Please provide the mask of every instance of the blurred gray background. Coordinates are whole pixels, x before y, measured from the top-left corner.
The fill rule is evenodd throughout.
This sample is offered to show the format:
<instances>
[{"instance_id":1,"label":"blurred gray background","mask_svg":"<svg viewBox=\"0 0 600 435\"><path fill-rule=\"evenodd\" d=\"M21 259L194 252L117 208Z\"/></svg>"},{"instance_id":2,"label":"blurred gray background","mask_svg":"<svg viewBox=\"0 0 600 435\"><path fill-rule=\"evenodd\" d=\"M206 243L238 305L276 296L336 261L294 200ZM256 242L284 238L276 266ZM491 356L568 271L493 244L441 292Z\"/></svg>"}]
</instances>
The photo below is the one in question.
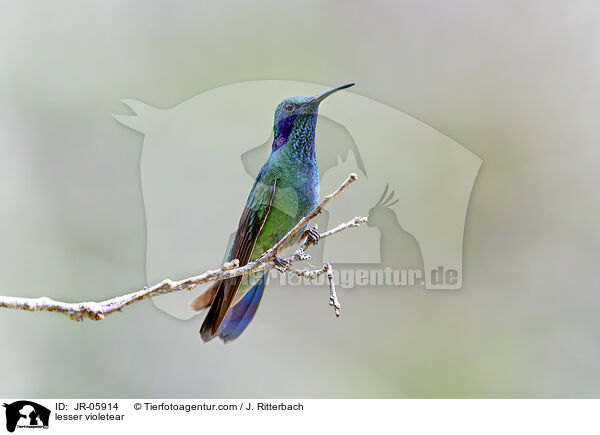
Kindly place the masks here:
<instances>
[{"instance_id":1,"label":"blurred gray background","mask_svg":"<svg viewBox=\"0 0 600 435\"><path fill-rule=\"evenodd\" d=\"M111 115L128 111L119 101L128 96L165 109L221 85L249 80L284 79L332 85L352 81L359 83L353 90L413 116L457 141L484 160L469 205L464 242L463 289L454 292L407 289L356 288L340 294L343 316L335 320L326 303L326 289L292 287L266 293L255 321L238 341L226 346L198 340L199 317L185 322L161 312L148 300L99 322L76 323L53 313L0 312L3 345L1 397L599 397L600 326L597 269L599 257L598 175L600 98L600 8L595 2L472 1L374 2L181 2L12 2L3 2L0 18L0 163L0 295L47 296L66 301L101 300L144 286L146 230L139 166L143 136L119 124Z\"/></svg>"}]
</instances>

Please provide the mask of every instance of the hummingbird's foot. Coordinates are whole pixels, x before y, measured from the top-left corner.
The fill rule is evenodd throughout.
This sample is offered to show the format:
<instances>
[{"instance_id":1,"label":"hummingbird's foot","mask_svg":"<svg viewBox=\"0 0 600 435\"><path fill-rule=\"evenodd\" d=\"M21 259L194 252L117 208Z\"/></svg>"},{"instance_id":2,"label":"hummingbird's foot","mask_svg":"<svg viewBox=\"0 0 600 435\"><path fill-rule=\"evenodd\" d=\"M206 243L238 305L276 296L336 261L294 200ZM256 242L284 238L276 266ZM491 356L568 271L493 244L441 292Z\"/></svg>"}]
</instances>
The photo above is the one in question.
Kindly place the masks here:
<instances>
[{"instance_id":1,"label":"hummingbird's foot","mask_svg":"<svg viewBox=\"0 0 600 435\"><path fill-rule=\"evenodd\" d=\"M295 254L301 262L302 261L303 261L311 259L311 255L305 252L303 248L301 246L295 253Z\"/></svg>"},{"instance_id":2,"label":"hummingbird's foot","mask_svg":"<svg viewBox=\"0 0 600 435\"><path fill-rule=\"evenodd\" d=\"M307 244L312 244L316 245L319 241L321 236L320 235L317 230L318 230L318 226L315 225L314 227L308 230L307 230L303 233L303 237L307 237Z\"/></svg>"},{"instance_id":3,"label":"hummingbird's foot","mask_svg":"<svg viewBox=\"0 0 600 435\"><path fill-rule=\"evenodd\" d=\"M274 262L277 269L282 273L286 271L290 264L290 262L277 256L274 256L273 261Z\"/></svg>"}]
</instances>

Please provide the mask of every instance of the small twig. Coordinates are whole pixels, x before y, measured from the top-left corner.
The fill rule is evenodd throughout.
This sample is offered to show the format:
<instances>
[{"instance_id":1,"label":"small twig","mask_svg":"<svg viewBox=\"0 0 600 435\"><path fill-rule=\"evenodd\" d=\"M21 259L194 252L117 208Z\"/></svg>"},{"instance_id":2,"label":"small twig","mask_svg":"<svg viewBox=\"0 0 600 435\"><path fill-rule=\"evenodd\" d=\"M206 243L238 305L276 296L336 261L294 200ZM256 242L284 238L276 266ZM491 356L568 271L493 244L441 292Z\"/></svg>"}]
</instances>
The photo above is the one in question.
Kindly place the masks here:
<instances>
[{"instance_id":1,"label":"small twig","mask_svg":"<svg viewBox=\"0 0 600 435\"><path fill-rule=\"evenodd\" d=\"M340 316L341 307L336 294L334 277L333 270L330 264L328 262L327 267L327 276L329 283L330 291L329 304L334 307L336 317Z\"/></svg>"},{"instance_id":2,"label":"small twig","mask_svg":"<svg viewBox=\"0 0 600 435\"><path fill-rule=\"evenodd\" d=\"M366 217L356 217L349 222L343 223L332 229L324 233L320 234L320 240L331 236L341 231L345 230L349 228L356 227L360 226L361 223L366 223L369 219Z\"/></svg>"},{"instance_id":3,"label":"small twig","mask_svg":"<svg viewBox=\"0 0 600 435\"><path fill-rule=\"evenodd\" d=\"M101 302L87 302L69 303L53 300L47 297L31 298L0 296L0 307L30 311L45 311L56 312L66 315L77 322L85 319L100 320L115 312L120 311L125 307L138 301L164 294L185 290L191 290L198 285L217 280L273 269L277 266L273 261L274 256L284 245L288 244L295 234L322 211L323 207L339 194L350 184L357 179L356 174L351 174L341 186L331 194L325 197L321 203L295 226L275 245L255 261L240 267L237 259L223 264L220 268L178 281L167 279L150 287L146 286L138 291L120 296ZM320 269L316 270L298 269L290 265L286 271L311 280L331 271L330 265L325 265ZM328 237L346 229L356 227L367 221L367 217L356 217L351 221L340 225L322 234L321 239ZM296 253L284 259L291 263L303 260L300 255ZM304 241L302 246L306 249L311 245ZM335 311L339 314L339 307Z\"/></svg>"},{"instance_id":4,"label":"small twig","mask_svg":"<svg viewBox=\"0 0 600 435\"><path fill-rule=\"evenodd\" d=\"M291 266L288 267L288 271L297 275L303 277L310 279L315 279L324 274L328 272L328 265L323 265L321 269L315 270L310 270L304 269L300 270Z\"/></svg>"}]
</instances>

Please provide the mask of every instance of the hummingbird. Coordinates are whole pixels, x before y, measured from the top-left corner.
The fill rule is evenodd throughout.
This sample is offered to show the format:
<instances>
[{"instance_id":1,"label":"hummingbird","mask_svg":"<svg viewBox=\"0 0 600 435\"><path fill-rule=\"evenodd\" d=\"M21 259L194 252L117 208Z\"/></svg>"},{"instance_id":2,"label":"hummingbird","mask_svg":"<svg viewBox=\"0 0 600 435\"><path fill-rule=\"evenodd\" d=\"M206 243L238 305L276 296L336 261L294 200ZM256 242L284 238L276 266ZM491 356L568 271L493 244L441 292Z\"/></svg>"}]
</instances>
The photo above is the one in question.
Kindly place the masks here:
<instances>
[{"instance_id":1,"label":"hummingbird","mask_svg":"<svg viewBox=\"0 0 600 435\"><path fill-rule=\"evenodd\" d=\"M336 92L351 87L355 83L348 83L328 90L315 96L298 96L286 98L277 106L274 116L274 136L270 155L258 174L250 192L241 216L235 236L226 261L238 260L240 266L256 260L276 243L317 205L320 195L320 184L315 152L315 135L319 105L326 98ZM217 281L191 301L190 308L196 312L209 308L200 330L201 339L206 342L217 336L225 343L235 339L244 331L254 316L264 292L266 275L264 271L245 277L240 276ZM312 243L318 243L319 235L315 228L303 228L295 239L290 241L289 246L306 237ZM287 265L284 259L275 256L274 262L283 269Z\"/></svg>"}]
</instances>

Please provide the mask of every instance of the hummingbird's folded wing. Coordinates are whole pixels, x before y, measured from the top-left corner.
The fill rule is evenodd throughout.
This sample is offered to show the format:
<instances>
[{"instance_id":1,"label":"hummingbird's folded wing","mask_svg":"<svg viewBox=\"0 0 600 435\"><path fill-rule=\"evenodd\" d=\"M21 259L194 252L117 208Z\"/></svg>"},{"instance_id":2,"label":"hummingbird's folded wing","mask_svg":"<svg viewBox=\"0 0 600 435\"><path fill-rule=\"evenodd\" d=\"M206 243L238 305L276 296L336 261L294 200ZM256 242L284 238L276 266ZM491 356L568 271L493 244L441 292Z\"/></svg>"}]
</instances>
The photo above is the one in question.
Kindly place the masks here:
<instances>
[{"instance_id":1,"label":"hummingbird's folded wing","mask_svg":"<svg viewBox=\"0 0 600 435\"><path fill-rule=\"evenodd\" d=\"M266 185L260 173L251 191L240 220L231 252L230 260L238 259L240 266L247 264L255 244L270 211L276 189L276 180ZM212 339L215 335L233 301L243 276L239 276L219 281L214 284L216 288L215 296L208 313L200 329L200 333L204 342Z\"/></svg>"}]
</instances>

